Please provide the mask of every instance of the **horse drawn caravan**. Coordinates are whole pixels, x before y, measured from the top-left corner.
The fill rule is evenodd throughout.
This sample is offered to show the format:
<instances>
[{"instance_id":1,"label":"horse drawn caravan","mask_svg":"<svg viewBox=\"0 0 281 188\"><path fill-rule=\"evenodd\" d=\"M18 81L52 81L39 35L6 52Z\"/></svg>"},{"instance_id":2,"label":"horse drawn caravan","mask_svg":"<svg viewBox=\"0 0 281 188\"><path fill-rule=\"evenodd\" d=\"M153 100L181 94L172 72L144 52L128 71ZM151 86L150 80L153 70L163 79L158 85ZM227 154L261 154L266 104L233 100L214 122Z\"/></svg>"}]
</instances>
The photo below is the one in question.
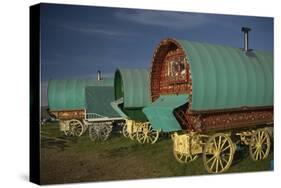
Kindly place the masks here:
<instances>
[{"instance_id":1,"label":"horse drawn caravan","mask_svg":"<svg viewBox=\"0 0 281 188\"><path fill-rule=\"evenodd\" d=\"M150 84L152 103L143 109L143 111L154 129L172 133L174 158L181 163L187 163L197 159L200 154L202 154L205 168L210 173L218 173L225 172L231 165L237 144L241 144L249 146L249 154L253 160L261 160L266 158L270 151L273 126L273 57L271 53L255 50L235 48L227 46L216 45L182 40L166 39L161 41L154 54L153 58Z\"/></svg>"},{"instance_id":2,"label":"horse drawn caravan","mask_svg":"<svg viewBox=\"0 0 281 188\"><path fill-rule=\"evenodd\" d=\"M114 93L113 80L111 79L101 79L99 80L50 80L48 84L48 97L49 113L59 121L60 126L60 130L64 132L68 136L81 136L89 127L89 135L92 140L106 140L112 131L112 125L121 122L122 118L114 111L110 105L110 102L114 100L113 91Z\"/></svg>"}]
</instances>

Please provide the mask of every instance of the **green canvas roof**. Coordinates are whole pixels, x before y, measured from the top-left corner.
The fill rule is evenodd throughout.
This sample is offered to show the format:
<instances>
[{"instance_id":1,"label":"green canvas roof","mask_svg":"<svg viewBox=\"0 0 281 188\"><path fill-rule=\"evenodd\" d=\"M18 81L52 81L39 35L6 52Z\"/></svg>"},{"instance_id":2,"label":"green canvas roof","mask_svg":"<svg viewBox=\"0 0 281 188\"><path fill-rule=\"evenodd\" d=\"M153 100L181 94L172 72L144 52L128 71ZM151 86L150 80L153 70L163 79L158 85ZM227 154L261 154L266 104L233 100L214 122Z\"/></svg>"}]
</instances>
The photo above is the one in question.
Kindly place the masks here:
<instances>
[{"instance_id":1,"label":"green canvas roof","mask_svg":"<svg viewBox=\"0 0 281 188\"><path fill-rule=\"evenodd\" d=\"M123 99L122 103L112 103L113 108L121 115L120 111L126 115L121 116L126 118L136 120L143 121L147 120L145 116L142 111L142 108L146 106L151 103L150 94L150 90L149 86L150 82L149 71L144 69L118 69L115 73L114 81L115 93L115 100L117 101Z\"/></svg>"},{"instance_id":2,"label":"green canvas roof","mask_svg":"<svg viewBox=\"0 0 281 188\"><path fill-rule=\"evenodd\" d=\"M216 45L211 44L194 42L183 40L179 40L178 42L185 52L190 65L192 80L192 102L191 109L196 111L205 110L236 108L247 106L248 107L254 107L273 106L273 55L272 53L255 50L248 53L243 52L241 49L228 46Z\"/></svg>"},{"instance_id":3,"label":"green canvas roof","mask_svg":"<svg viewBox=\"0 0 281 188\"><path fill-rule=\"evenodd\" d=\"M86 108L85 104L85 90L86 86L113 86L113 79L106 79L106 78L102 80L50 80L48 83L48 106L51 111L58 111L69 110L84 109Z\"/></svg>"},{"instance_id":4,"label":"green canvas roof","mask_svg":"<svg viewBox=\"0 0 281 188\"><path fill-rule=\"evenodd\" d=\"M86 103L86 107L87 113L94 113L107 117L120 117L118 113L114 110L110 104L114 99L114 87L108 86L89 86L87 87L86 88L85 95Z\"/></svg>"},{"instance_id":5,"label":"green canvas roof","mask_svg":"<svg viewBox=\"0 0 281 188\"><path fill-rule=\"evenodd\" d=\"M136 108L143 107L151 103L150 94L150 86L149 71L144 69L118 69L115 73L114 81L115 93L115 99L123 98L124 100L124 107L127 108Z\"/></svg>"},{"instance_id":6,"label":"green canvas roof","mask_svg":"<svg viewBox=\"0 0 281 188\"><path fill-rule=\"evenodd\" d=\"M144 108L143 111L150 122L154 130L161 130L165 132L177 131L182 129L180 125L175 117L173 113L174 109L186 103L188 99L188 95L183 94L185 95L162 95L155 101L151 104Z\"/></svg>"}]
</instances>

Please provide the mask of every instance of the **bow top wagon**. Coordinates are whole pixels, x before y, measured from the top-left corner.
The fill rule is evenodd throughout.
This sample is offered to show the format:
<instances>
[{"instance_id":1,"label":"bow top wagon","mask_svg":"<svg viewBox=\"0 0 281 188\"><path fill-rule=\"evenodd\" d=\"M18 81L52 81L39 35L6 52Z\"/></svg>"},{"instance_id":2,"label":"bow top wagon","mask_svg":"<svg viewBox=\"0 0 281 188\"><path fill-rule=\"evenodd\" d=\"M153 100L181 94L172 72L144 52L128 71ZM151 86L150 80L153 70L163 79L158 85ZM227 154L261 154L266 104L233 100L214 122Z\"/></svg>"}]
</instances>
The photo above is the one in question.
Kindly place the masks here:
<instances>
[{"instance_id":1,"label":"bow top wagon","mask_svg":"<svg viewBox=\"0 0 281 188\"><path fill-rule=\"evenodd\" d=\"M248 28L244 28L245 34L245 48L243 49L226 46L195 42L185 40L167 39L162 40L156 49L153 57L150 83L152 103L143 109L143 110L154 129L172 133L174 157L180 162L185 163L195 160L202 152L204 164L208 172L213 173L217 173L224 172L230 167L237 144L232 141L239 137L240 144L248 145L250 155L253 160L261 160L268 156L270 149L270 135L272 134L273 120L273 57L272 53L256 50L252 50L248 48Z\"/></svg>"},{"instance_id":2,"label":"bow top wagon","mask_svg":"<svg viewBox=\"0 0 281 188\"><path fill-rule=\"evenodd\" d=\"M110 105L110 102L114 100L114 94L113 79L107 78L101 79L100 75L97 80L50 80L48 84L48 99L49 113L60 121L60 128L67 136L81 136L87 129L89 126L89 135L92 140L100 139L101 140L106 140L111 132L113 124L118 123L123 120L113 109Z\"/></svg>"}]
</instances>

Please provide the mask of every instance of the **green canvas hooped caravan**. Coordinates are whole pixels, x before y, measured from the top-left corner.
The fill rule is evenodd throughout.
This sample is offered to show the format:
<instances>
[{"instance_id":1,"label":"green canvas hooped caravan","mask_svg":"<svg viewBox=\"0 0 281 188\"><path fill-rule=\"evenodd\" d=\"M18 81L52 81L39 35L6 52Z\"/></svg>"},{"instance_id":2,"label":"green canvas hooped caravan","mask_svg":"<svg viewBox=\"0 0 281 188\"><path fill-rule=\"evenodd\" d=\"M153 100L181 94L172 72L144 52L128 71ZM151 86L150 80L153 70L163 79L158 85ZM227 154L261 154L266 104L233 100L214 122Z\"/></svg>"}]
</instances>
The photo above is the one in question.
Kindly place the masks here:
<instances>
[{"instance_id":1,"label":"green canvas hooped caravan","mask_svg":"<svg viewBox=\"0 0 281 188\"><path fill-rule=\"evenodd\" d=\"M186 163L194 161L202 154L205 168L210 173L221 173L226 171L232 164L237 144L248 146L250 157L255 161L266 159L270 152L273 126L273 53L248 48L248 43L241 48L184 40L178 40L169 38L161 41L153 55L150 88L152 103L143 108L144 113L154 129L170 133L173 141L173 153L176 160L181 163ZM245 37L244 41L248 42L248 36L249 28L242 28Z\"/></svg>"},{"instance_id":2,"label":"green canvas hooped caravan","mask_svg":"<svg viewBox=\"0 0 281 188\"><path fill-rule=\"evenodd\" d=\"M123 119L111 106L110 104L114 99L114 94L113 79L109 78L103 78L105 79L93 80L50 80L48 84L48 99L49 113L60 121L60 129L68 136L81 136L89 127L89 135L92 140L106 140L109 136L112 129L112 124L117 123Z\"/></svg>"}]
</instances>

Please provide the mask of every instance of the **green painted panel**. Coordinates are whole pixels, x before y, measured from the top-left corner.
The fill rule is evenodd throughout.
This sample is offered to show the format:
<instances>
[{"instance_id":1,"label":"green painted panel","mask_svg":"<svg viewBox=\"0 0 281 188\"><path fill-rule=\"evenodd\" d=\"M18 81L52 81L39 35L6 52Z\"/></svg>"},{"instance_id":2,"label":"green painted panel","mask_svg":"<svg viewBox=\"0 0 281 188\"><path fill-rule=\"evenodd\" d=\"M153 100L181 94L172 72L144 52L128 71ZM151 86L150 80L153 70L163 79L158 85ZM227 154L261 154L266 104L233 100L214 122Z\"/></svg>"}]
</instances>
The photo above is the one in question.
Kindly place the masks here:
<instances>
[{"instance_id":1,"label":"green painted panel","mask_svg":"<svg viewBox=\"0 0 281 188\"><path fill-rule=\"evenodd\" d=\"M113 87L114 86L113 81L113 79L107 78L106 80L106 78L102 80L50 80L48 83L48 105L50 110L53 111L69 110L78 109L86 109L85 90L86 86L109 86Z\"/></svg>"},{"instance_id":2,"label":"green painted panel","mask_svg":"<svg viewBox=\"0 0 281 188\"><path fill-rule=\"evenodd\" d=\"M128 117L123 111L120 106L122 103L123 105L123 98L121 98L115 101L113 101L110 103L113 109L122 117L126 119L128 119Z\"/></svg>"},{"instance_id":3,"label":"green painted panel","mask_svg":"<svg viewBox=\"0 0 281 188\"><path fill-rule=\"evenodd\" d=\"M85 91L86 107L87 113L94 113L107 117L111 118L112 117L119 117L119 114L114 110L110 104L114 99L114 87L112 86L87 86Z\"/></svg>"},{"instance_id":4,"label":"green painted panel","mask_svg":"<svg viewBox=\"0 0 281 188\"><path fill-rule=\"evenodd\" d=\"M142 121L146 121L147 119L143 113L141 109L151 103L150 94L150 82L149 71L144 69L118 69L115 73L114 81L115 93L115 100L117 101L123 98L123 103L118 103L118 106L115 105L114 109L118 111L122 110L122 111L126 116L126 118Z\"/></svg>"},{"instance_id":5,"label":"green painted panel","mask_svg":"<svg viewBox=\"0 0 281 188\"><path fill-rule=\"evenodd\" d=\"M144 108L143 111L150 122L154 130L161 130L165 132L177 131L182 130L181 126L180 125L175 117L173 113L174 109L188 102L188 95L161 95L158 99L151 104Z\"/></svg>"},{"instance_id":6,"label":"green painted panel","mask_svg":"<svg viewBox=\"0 0 281 188\"><path fill-rule=\"evenodd\" d=\"M191 109L199 111L202 110L215 110L233 108L238 108L243 106L254 107L273 106L273 54L269 52L265 52L254 50L249 53L244 53L241 49L228 46L217 45L181 40L179 42L181 46L185 51L190 65L193 89L192 94L192 104Z\"/></svg>"},{"instance_id":7,"label":"green painted panel","mask_svg":"<svg viewBox=\"0 0 281 188\"><path fill-rule=\"evenodd\" d=\"M143 121L147 121L147 117L145 115L142 110L144 109L142 108L122 108L122 105L121 107L126 115L130 118L129 119L140 121L145 122Z\"/></svg>"}]
</instances>

